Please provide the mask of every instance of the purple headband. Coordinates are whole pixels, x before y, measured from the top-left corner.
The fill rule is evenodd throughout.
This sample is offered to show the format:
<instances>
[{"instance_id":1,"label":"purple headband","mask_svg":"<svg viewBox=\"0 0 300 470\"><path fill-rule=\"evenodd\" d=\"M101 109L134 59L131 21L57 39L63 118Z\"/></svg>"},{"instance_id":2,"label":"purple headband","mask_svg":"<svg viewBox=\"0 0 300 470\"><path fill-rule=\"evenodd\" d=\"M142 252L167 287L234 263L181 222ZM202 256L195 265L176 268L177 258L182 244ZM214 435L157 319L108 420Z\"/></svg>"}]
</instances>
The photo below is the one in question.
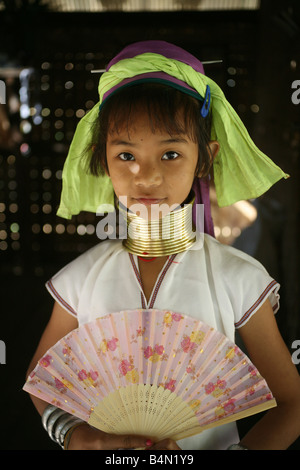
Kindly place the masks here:
<instances>
[{"instance_id":1,"label":"purple headband","mask_svg":"<svg viewBox=\"0 0 300 470\"><path fill-rule=\"evenodd\" d=\"M167 58L180 61L190 66L199 73L205 74L203 66L201 62L191 54L179 47L164 41L153 40L134 43L126 47L110 61L106 69L108 71L112 65L124 59L128 59L147 52L160 54ZM196 204L204 204L204 232L214 237L214 228L211 213L211 208L209 194L209 177L203 178L196 177L192 188L195 193L195 202L193 208L193 221L196 227ZM144 74L124 80L104 94L103 101L105 101L113 92L122 87L131 83L135 83L140 80L152 80L159 79L164 81L170 83L170 86L177 86L184 92L200 96L196 91L184 82L163 72L153 72ZM206 103L207 95L204 100Z\"/></svg>"},{"instance_id":2,"label":"purple headband","mask_svg":"<svg viewBox=\"0 0 300 470\"><path fill-rule=\"evenodd\" d=\"M145 41L132 44L126 47L115 57L110 61L106 68L107 72L113 65L122 60L132 58L136 56L147 52L160 54L165 57L183 62L192 67L197 71L203 74L205 74L203 66L201 62L189 53L179 47L164 41L152 40L149 41ZM176 85L198 96L198 92L184 82L163 72L152 72L129 78L124 80L119 84L112 88L104 94L103 101L115 91L119 88L130 83L135 83L140 80L148 79L160 79Z\"/></svg>"},{"instance_id":3,"label":"purple headband","mask_svg":"<svg viewBox=\"0 0 300 470\"><path fill-rule=\"evenodd\" d=\"M109 62L106 69L109 70L110 67L121 60L135 57L136 56L147 52L160 54L167 58L177 60L187 64L191 66L195 70L203 74L205 74L203 66L201 62L191 54L179 47L170 43L164 41L156 40L150 40L148 41L143 41L132 44L126 47Z\"/></svg>"}]
</instances>

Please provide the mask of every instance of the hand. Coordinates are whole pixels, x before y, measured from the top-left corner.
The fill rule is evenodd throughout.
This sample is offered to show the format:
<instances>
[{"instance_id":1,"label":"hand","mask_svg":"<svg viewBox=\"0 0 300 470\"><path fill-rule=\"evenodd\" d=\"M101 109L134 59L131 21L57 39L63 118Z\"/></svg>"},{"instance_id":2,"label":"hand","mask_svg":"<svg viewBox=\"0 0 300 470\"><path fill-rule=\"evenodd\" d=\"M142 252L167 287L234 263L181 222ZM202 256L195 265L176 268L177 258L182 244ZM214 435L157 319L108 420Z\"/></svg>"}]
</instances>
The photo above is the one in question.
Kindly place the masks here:
<instances>
[{"instance_id":1,"label":"hand","mask_svg":"<svg viewBox=\"0 0 300 470\"><path fill-rule=\"evenodd\" d=\"M147 446L146 450L181 450L181 449L174 440L170 439L165 439L163 440L155 443L151 446Z\"/></svg>"},{"instance_id":2,"label":"hand","mask_svg":"<svg viewBox=\"0 0 300 470\"><path fill-rule=\"evenodd\" d=\"M67 449L68 450L112 450L123 449L146 448L153 443L146 437L135 435L123 435L109 434L92 427L86 423L82 423L80 426L76 427L72 433Z\"/></svg>"}]
</instances>

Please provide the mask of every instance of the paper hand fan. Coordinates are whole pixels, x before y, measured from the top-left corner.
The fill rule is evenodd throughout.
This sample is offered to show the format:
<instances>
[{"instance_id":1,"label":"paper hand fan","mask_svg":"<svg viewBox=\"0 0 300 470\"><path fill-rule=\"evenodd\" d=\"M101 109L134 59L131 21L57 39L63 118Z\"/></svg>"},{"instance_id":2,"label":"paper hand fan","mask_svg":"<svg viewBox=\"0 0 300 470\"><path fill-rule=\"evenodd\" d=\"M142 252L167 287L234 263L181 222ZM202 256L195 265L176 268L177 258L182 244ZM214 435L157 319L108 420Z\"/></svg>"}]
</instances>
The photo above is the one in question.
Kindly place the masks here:
<instances>
[{"instance_id":1,"label":"paper hand fan","mask_svg":"<svg viewBox=\"0 0 300 470\"><path fill-rule=\"evenodd\" d=\"M275 400L265 381L245 354L222 334L204 323L179 313L151 309L123 311L104 316L81 326L63 338L45 354L27 380L24 390L86 421L91 425L108 433L121 434L139 434L148 436L157 441L168 437L176 440L196 434L202 431L276 406Z\"/></svg>"}]
</instances>

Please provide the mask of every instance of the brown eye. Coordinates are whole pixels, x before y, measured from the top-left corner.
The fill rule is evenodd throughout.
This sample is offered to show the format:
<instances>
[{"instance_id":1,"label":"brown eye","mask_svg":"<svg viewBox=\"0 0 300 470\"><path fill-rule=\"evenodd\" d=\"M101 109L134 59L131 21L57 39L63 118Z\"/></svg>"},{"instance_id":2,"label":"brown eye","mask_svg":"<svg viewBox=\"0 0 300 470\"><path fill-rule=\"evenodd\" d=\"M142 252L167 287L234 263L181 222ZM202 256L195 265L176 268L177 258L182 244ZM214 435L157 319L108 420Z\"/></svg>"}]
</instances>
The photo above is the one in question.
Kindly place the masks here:
<instances>
[{"instance_id":1,"label":"brown eye","mask_svg":"<svg viewBox=\"0 0 300 470\"><path fill-rule=\"evenodd\" d=\"M174 151L169 151L171 152L167 152L163 155L162 159L165 160L174 160L179 157L179 154L178 153ZM168 158L163 158L166 157Z\"/></svg>"},{"instance_id":2,"label":"brown eye","mask_svg":"<svg viewBox=\"0 0 300 470\"><path fill-rule=\"evenodd\" d=\"M132 154L125 152L121 153L117 156L123 161L130 161L134 160L134 158Z\"/></svg>"}]
</instances>

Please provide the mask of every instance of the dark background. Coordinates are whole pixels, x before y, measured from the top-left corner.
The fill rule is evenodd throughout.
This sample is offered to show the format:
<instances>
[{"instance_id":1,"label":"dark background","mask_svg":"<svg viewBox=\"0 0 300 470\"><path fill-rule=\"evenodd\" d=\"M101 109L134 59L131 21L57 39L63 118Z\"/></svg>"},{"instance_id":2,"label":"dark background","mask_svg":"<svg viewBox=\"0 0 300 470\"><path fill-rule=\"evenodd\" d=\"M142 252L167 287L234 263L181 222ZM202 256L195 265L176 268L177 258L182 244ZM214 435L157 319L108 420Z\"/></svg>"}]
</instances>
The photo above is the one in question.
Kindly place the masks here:
<instances>
[{"instance_id":1,"label":"dark background","mask_svg":"<svg viewBox=\"0 0 300 470\"><path fill-rule=\"evenodd\" d=\"M0 364L1 401L0 450L58 449L41 427L40 419L26 393L22 391L26 370L52 309L53 301L44 288L45 281L68 262L98 242L93 230L97 221L95 215L83 213L68 222L55 216L61 190L61 171L74 130L81 116L98 101L97 88L99 76L89 73L91 69L104 68L108 61L125 45L139 40L160 39L172 42L188 50L202 60L222 59L224 63L207 66L206 73L218 83L243 120L256 144L291 176L289 180L280 182L256 202L258 220L235 241L235 245L256 257L281 284L281 308L277 316L279 327L289 349L293 352L292 343L300 337L299 268L299 191L300 107L291 102L292 82L300 79L300 13L298 1L261 1L260 9L252 11L201 11L68 13L48 11L38 3L12 1L0 3L3 8L0 12L0 67L31 69L28 84L28 104L31 111L28 117L20 115L20 107L13 105L20 101L20 87L27 85L17 72L11 77L0 76L6 82L7 102L0 105L0 257L1 290L0 339L6 344L6 364ZM250 418L240 423L241 434L245 432L256 418ZM300 449L299 439L290 449Z\"/></svg>"}]
</instances>

